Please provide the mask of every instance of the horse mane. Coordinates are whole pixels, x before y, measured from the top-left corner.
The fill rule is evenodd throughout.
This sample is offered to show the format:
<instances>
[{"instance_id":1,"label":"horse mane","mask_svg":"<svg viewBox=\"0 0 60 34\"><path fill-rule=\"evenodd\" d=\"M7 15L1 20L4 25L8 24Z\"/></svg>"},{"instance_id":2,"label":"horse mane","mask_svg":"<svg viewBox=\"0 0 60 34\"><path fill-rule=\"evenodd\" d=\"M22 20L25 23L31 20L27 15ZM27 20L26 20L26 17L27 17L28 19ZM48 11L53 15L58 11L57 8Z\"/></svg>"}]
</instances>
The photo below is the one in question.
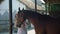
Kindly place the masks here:
<instances>
[{"instance_id":1,"label":"horse mane","mask_svg":"<svg viewBox=\"0 0 60 34\"><path fill-rule=\"evenodd\" d=\"M30 18L39 19L37 20L44 22L42 21L46 22L44 21L50 21L58 19L57 20L59 19L52 17L48 15L43 15L37 12L30 10L22 10L21 13L22 11L27 18L29 16Z\"/></svg>"},{"instance_id":2,"label":"horse mane","mask_svg":"<svg viewBox=\"0 0 60 34\"><path fill-rule=\"evenodd\" d=\"M31 18L38 19L40 21L44 21L54 19L48 15L43 15L37 12L30 10L22 10L24 11L20 11L26 14L24 14L27 18L29 16Z\"/></svg>"},{"instance_id":3,"label":"horse mane","mask_svg":"<svg viewBox=\"0 0 60 34\"><path fill-rule=\"evenodd\" d=\"M38 18L42 16L40 13L30 10L25 10L22 12L26 14L25 15L30 17L31 18Z\"/></svg>"}]
</instances>

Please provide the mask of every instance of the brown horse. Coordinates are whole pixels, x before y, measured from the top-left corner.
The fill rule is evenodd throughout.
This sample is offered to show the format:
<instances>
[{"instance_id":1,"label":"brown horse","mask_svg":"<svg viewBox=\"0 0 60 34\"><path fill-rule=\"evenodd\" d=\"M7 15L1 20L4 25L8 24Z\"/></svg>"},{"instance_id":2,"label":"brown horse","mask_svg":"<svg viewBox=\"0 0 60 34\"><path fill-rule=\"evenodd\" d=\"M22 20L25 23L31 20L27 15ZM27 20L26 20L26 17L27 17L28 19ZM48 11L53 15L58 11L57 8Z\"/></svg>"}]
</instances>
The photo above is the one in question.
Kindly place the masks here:
<instances>
[{"instance_id":1,"label":"brown horse","mask_svg":"<svg viewBox=\"0 0 60 34\"><path fill-rule=\"evenodd\" d=\"M58 17L57 18L54 18L48 15L42 15L39 13L30 10L22 10L20 11L16 14L17 15L16 18L17 18L17 22L16 23L18 22L19 23L18 21L20 21L22 24L27 18L34 26L36 34L60 34L60 17L59 18ZM17 17L18 17L18 18ZM17 24L16 24L17 25Z\"/></svg>"}]
</instances>

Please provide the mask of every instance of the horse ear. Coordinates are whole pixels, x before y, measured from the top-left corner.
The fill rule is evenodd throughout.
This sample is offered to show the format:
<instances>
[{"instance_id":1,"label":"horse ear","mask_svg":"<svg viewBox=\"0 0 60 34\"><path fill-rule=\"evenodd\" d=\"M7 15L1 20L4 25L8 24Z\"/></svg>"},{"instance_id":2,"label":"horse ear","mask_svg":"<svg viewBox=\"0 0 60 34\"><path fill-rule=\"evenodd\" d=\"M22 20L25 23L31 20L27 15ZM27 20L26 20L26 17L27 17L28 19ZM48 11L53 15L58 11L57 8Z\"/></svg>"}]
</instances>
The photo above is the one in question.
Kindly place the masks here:
<instances>
[{"instance_id":1,"label":"horse ear","mask_svg":"<svg viewBox=\"0 0 60 34\"><path fill-rule=\"evenodd\" d=\"M18 14L21 12L20 7L18 9Z\"/></svg>"},{"instance_id":2,"label":"horse ear","mask_svg":"<svg viewBox=\"0 0 60 34\"><path fill-rule=\"evenodd\" d=\"M20 12L20 7L18 9Z\"/></svg>"},{"instance_id":3,"label":"horse ear","mask_svg":"<svg viewBox=\"0 0 60 34\"><path fill-rule=\"evenodd\" d=\"M22 14L25 14L23 13L24 11L24 7L22 10Z\"/></svg>"},{"instance_id":4,"label":"horse ear","mask_svg":"<svg viewBox=\"0 0 60 34\"><path fill-rule=\"evenodd\" d=\"M24 8L21 10L24 11Z\"/></svg>"}]
</instances>

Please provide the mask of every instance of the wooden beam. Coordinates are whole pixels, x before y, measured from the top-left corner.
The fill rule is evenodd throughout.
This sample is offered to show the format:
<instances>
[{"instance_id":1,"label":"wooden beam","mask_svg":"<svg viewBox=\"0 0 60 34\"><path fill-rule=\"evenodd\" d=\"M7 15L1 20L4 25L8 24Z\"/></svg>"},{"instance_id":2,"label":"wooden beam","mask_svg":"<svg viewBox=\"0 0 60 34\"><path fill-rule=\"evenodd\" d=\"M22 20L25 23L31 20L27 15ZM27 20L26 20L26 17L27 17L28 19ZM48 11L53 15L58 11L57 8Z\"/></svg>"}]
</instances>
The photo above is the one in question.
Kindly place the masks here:
<instances>
[{"instance_id":1,"label":"wooden beam","mask_svg":"<svg viewBox=\"0 0 60 34\"><path fill-rule=\"evenodd\" d=\"M29 0L30 1L24 0L18 0L20 1L26 5L30 8L35 9L35 3ZM37 9L41 10L45 10L44 9L42 6L37 5Z\"/></svg>"},{"instance_id":2,"label":"wooden beam","mask_svg":"<svg viewBox=\"0 0 60 34\"><path fill-rule=\"evenodd\" d=\"M19 0L18 1L23 4L28 8L31 10L36 10L32 8L31 8L27 5L21 1ZM42 10L36 9L38 10L36 11L44 11Z\"/></svg>"}]
</instances>

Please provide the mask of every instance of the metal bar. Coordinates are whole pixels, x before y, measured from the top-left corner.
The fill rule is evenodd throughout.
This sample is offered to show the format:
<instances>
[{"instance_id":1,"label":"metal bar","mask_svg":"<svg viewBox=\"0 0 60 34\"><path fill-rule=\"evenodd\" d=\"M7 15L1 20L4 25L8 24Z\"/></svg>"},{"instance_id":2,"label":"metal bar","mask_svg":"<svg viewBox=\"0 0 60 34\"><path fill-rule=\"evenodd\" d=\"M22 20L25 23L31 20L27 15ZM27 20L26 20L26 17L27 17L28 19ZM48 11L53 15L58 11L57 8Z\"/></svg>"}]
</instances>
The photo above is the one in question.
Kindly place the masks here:
<instances>
[{"instance_id":1,"label":"metal bar","mask_svg":"<svg viewBox=\"0 0 60 34\"><path fill-rule=\"evenodd\" d=\"M35 10L37 13L37 0L35 0Z\"/></svg>"},{"instance_id":2,"label":"metal bar","mask_svg":"<svg viewBox=\"0 0 60 34\"><path fill-rule=\"evenodd\" d=\"M9 0L9 16L10 20L9 18L10 25L9 34L12 34L12 0Z\"/></svg>"}]
</instances>

